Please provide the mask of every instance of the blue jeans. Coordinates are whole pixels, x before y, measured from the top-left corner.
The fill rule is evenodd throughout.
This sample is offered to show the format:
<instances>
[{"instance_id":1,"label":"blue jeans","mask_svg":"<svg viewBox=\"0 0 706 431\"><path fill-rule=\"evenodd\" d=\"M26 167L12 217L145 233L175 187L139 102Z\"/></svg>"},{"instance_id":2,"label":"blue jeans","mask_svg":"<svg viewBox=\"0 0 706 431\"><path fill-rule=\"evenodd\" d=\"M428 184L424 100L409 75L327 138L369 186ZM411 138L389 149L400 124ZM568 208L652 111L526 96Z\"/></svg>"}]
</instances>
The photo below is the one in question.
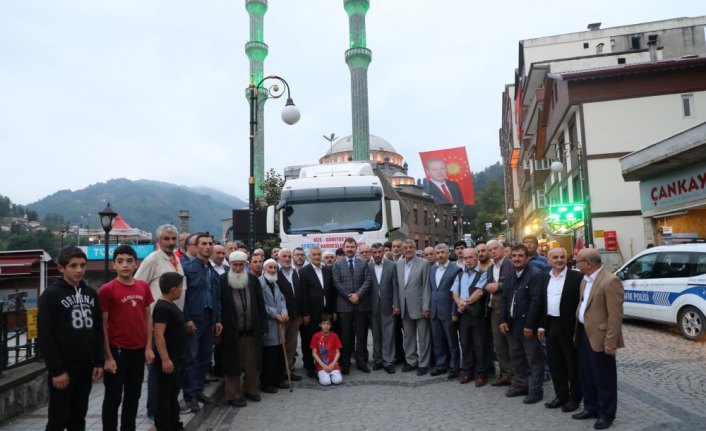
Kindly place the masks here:
<instances>
[{"instance_id":1,"label":"blue jeans","mask_svg":"<svg viewBox=\"0 0 706 431\"><path fill-rule=\"evenodd\" d=\"M205 385L205 379L210 367L211 361L213 341L213 326L211 317L208 313L202 316L193 318L192 321L196 327L195 333L187 336L187 347L185 369L184 368L185 375L183 389L185 400L189 401L194 399L198 394L202 393Z\"/></svg>"}]
</instances>

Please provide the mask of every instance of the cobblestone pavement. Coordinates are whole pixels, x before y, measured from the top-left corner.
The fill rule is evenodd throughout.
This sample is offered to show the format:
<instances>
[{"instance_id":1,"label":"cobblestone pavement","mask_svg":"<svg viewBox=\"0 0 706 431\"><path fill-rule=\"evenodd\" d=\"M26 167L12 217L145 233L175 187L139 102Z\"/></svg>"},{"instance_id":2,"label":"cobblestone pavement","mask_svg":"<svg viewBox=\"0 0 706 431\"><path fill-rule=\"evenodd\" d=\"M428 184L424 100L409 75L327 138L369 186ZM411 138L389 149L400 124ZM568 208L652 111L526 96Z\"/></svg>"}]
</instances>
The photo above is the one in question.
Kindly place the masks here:
<instances>
[{"instance_id":1,"label":"cobblestone pavement","mask_svg":"<svg viewBox=\"0 0 706 431\"><path fill-rule=\"evenodd\" d=\"M504 397L505 388L488 387L476 388L472 384L464 385L438 377L419 377L414 373L401 373L398 365L396 374L390 376L382 370L364 374L354 369L341 386L323 388L310 379L295 383L293 393L283 390L274 395L264 394L261 403L250 403L244 408L217 407L200 427L200 431L243 430L310 430L315 429L352 430L456 430L471 427L477 430L592 430L593 420L579 421L571 419L570 413L547 409L540 403L527 406L520 399ZM706 428L706 342L689 342L667 327L636 322L625 322L624 329L626 347L618 353L619 403L617 417L611 429L622 430L696 430ZM544 401L554 398L551 383L546 383Z\"/></svg>"}]
</instances>

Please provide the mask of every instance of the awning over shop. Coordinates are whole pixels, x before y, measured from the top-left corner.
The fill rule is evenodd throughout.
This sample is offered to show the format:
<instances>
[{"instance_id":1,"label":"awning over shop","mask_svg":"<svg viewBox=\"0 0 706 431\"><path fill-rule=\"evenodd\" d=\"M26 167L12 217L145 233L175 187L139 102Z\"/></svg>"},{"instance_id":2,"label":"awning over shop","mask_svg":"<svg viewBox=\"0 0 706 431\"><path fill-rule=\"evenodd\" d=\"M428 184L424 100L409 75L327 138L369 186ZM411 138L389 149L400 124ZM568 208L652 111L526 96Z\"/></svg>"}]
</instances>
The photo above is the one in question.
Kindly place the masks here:
<instances>
[{"instance_id":1,"label":"awning over shop","mask_svg":"<svg viewBox=\"0 0 706 431\"><path fill-rule=\"evenodd\" d=\"M42 250L26 250L24 251L12 251L0 252L0 277L4 277L22 275L28 275L39 272L40 262L46 262L54 265L49 254Z\"/></svg>"}]
</instances>

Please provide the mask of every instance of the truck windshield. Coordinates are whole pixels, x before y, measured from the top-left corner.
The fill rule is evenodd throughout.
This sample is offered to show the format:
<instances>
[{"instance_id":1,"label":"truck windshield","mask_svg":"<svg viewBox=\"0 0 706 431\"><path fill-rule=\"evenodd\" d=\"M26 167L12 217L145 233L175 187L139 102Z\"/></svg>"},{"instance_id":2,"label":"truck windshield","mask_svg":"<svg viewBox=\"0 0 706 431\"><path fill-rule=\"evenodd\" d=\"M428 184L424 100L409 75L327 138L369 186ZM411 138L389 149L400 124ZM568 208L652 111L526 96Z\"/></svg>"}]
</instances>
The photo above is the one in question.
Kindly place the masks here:
<instances>
[{"instance_id":1,"label":"truck windshield","mask_svg":"<svg viewBox=\"0 0 706 431\"><path fill-rule=\"evenodd\" d=\"M286 234L323 233L354 231L374 231L382 229L382 204L380 199L369 198L371 199L337 200L330 200L311 202L291 202L285 206L283 214L283 226Z\"/></svg>"}]
</instances>

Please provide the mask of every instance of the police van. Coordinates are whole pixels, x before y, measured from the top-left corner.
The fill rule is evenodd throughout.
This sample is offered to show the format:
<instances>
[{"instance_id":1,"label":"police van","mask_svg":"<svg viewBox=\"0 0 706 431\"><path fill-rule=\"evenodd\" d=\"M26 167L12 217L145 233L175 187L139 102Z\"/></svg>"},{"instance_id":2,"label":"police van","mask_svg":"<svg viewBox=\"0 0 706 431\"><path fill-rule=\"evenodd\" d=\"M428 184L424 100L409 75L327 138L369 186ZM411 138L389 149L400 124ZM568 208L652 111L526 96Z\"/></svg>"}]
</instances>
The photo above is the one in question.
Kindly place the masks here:
<instances>
[{"instance_id":1,"label":"police van","mask_svg":"<svg viewBox=\"0 0 706 431\"><path fill-rule=\"evenodd\" d=\"M694 341L703 338L706 331L706 244L701 243L675 245L654 247L641 252L614 273L622 280L624 288L624 317L648 320L678 325L684 338Z\"/></svg>"}]
</instances>

